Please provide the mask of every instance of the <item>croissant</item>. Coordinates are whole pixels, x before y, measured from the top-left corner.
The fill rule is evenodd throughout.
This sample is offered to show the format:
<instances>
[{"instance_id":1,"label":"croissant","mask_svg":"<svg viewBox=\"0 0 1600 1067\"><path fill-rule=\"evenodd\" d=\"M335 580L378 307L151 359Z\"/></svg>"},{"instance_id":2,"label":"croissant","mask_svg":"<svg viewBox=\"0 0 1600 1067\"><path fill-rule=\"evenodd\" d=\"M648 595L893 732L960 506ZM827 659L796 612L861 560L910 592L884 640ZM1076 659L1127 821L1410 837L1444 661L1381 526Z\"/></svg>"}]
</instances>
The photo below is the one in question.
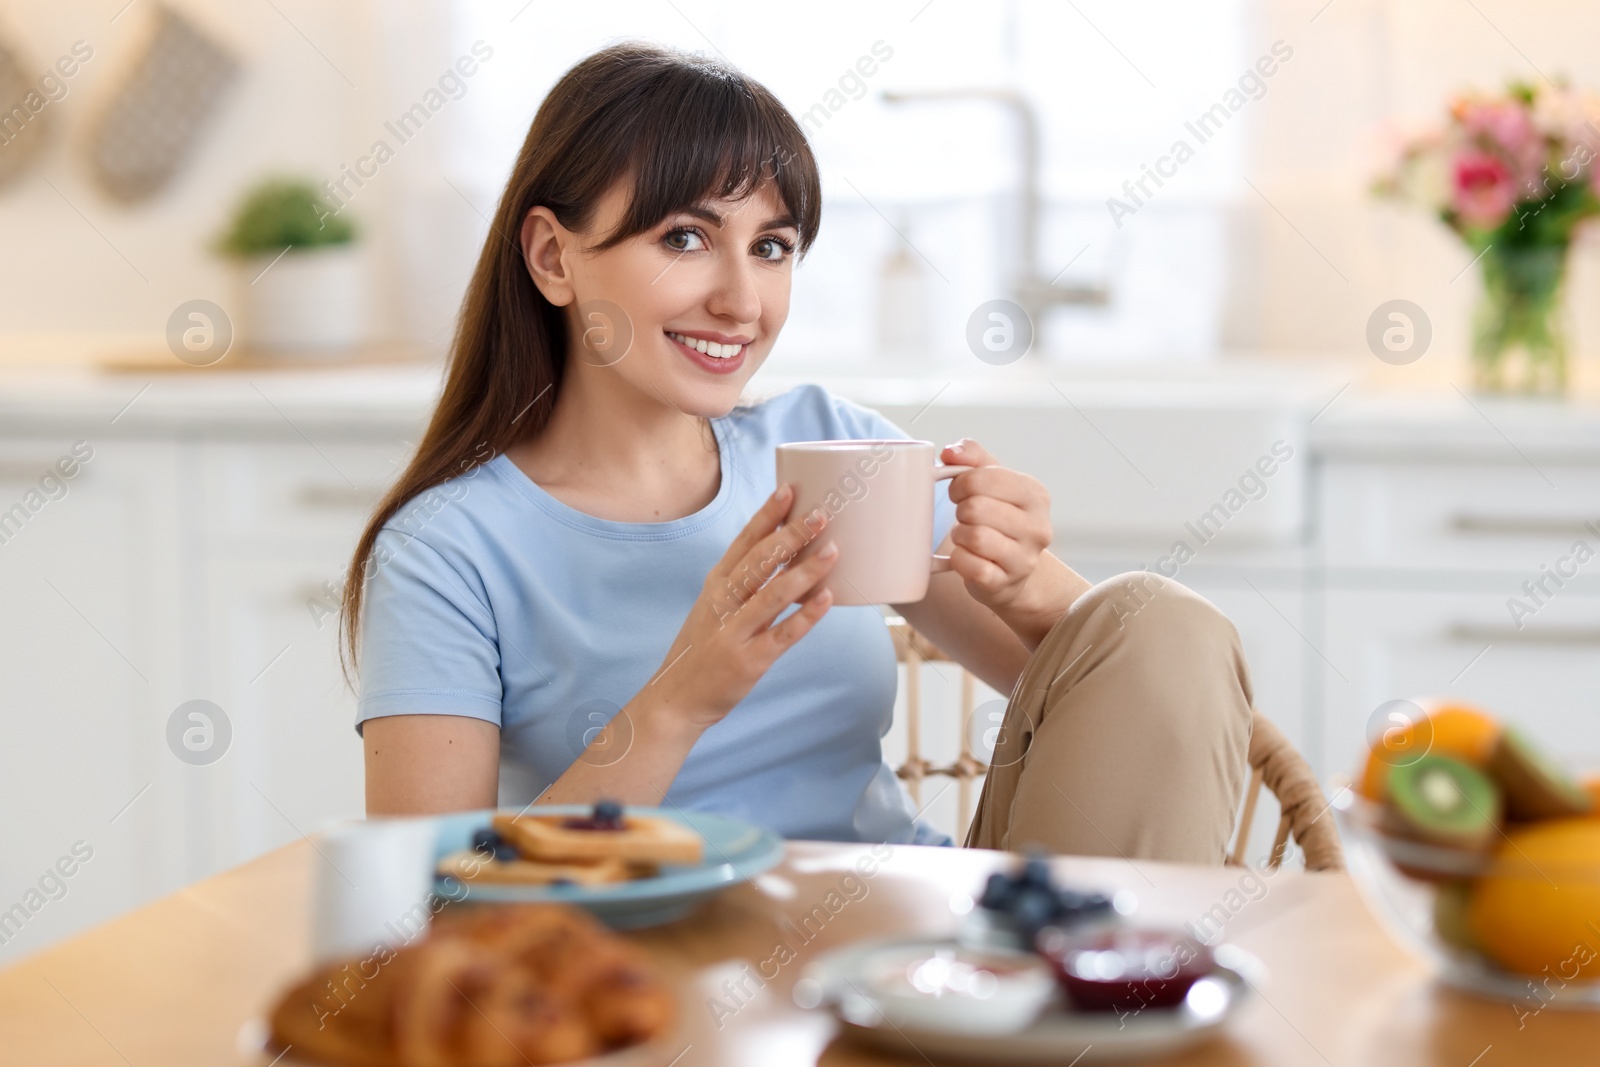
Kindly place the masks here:
<instances>
[{"instance_id":1,"label":"croissant","mask_svg":"<svg viewBox=\"0 0 1600 1067\"><path fill-rule=\"evenodd\" d=\"M380 948L370 957L327 964L283 994L270 1017L274 1050L292 1048L298 1058L339 1067L511 1067L566 1063L652 1040L675 1023L676 1001L641 954L579 909L558 904L517 904L444 910L421 940L397 950Z\"/></svg>"}]
</instances>

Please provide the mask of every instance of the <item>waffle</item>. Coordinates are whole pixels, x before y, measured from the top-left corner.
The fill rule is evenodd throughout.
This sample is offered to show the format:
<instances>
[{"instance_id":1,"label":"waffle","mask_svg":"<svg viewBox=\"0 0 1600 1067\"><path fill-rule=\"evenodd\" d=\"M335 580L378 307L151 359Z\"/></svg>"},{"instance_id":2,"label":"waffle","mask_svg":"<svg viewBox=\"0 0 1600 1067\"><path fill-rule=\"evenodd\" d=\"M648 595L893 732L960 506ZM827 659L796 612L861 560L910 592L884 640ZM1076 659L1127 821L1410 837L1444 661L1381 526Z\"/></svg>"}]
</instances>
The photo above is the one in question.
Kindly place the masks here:
<instances>
[{"instance_id":1,"label":"waffle","mask_svg":"<svg viewBox=\"0 0 1600 1067\"><path fill-rule=\"evenodd\" d=\"M587 862L545 862L520 858L509 860L495 860L478 851L465 849L446 856L438 865L437 872L443 876L450 876L470 884L503 884L546 885L563 882L585 885L603 885L624 881L636 876L634 869L620 858L607 857Z\"/></svg>"},{"instance_id":2,"label":"waffle","mask_svg":"<svg viewBox=\"0 0 1600 1067\"><path fill-rule=\"evenodd\" d=\"M704 844L702 838L692 830L672 820L655 816L623 815L618 821L621 828L587 828L588 819L566 815L496 815L491 826L523 858L551 863L569 863L615 858L631 864L668 864L693 865L702 862Z\"/></svg>"}]
</instances>

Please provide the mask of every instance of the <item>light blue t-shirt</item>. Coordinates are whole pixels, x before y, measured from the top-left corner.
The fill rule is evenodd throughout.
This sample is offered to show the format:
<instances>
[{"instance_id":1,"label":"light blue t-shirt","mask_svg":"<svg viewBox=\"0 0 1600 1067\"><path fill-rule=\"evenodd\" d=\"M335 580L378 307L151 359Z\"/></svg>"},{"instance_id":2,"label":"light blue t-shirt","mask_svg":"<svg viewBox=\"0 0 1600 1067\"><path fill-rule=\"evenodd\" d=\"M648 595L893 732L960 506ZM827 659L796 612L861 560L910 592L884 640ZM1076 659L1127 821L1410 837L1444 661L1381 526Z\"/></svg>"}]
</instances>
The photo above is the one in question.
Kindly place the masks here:
<instances>
[{"instance_id":1,"label":"light blue t-shirt","mask_svg":"<svg viewBox=\"0 0 1600 1067\"><path fill-rule=\"evenodd\" d=\"M699 512L667 522L627 523L592 517L553 498L502 455L408 502L380 531L365 597L357 722L394 714L443 713L485 719L501 727L500 804L528 804L578 758L596 731L641 689L660 666L712 567L775 488L775 445L794 440L906 438L887 418L810 384L711 420L722 462L716 497ZM890 727L897 686L896 659L882 612L874 606L833 606L811 632L784 653L733 712L701 735L667 794L671 805L739 817L793 838L900 843L952 843L915 817L909 796L882 757L881 739ZM946 481L936 487L933 547L955 522ZM591 762L612 759L612 754L590 753Z\"/></svg>"}]
</instances>

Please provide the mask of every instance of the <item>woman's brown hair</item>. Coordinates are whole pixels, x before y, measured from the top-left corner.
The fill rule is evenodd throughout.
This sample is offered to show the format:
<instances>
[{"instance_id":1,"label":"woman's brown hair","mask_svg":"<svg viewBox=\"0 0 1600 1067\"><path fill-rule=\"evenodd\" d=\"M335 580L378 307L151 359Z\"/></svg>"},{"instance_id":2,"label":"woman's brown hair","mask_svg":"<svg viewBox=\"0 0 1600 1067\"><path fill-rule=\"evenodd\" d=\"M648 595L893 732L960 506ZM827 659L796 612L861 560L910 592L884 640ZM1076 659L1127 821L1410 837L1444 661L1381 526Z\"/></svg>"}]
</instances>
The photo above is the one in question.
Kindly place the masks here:
<instances>
[{"instance_id":1,"label":"woman's brown hair","mask_svg":"<svg viewBox=\"0 0 1600 1067\"><path fill-rule=\"evenodd\" d=\"M358 659L360 614L365 583L383 561L373 555L380 531L409 500L469 471L546 427L561 387L569 339L564 309L550 304L532 283L518 238L526 213L542 204L570 231L587 233L598 201L614 182L631 178L632 196L625 217L592 250L601 251L652 228L667 216L713 198L741 199L769 180L799 228L798 253L809 249L820 226L820 179L804 133L783 105L763 86L725 63L648 44L631 42L610 46L582 60L560 78L539 108L512 170L463 301L449 353L442 395L413 458L375 510L358 543L343 587L341 660L348 678Z\"/></svg>"}]
</instances>

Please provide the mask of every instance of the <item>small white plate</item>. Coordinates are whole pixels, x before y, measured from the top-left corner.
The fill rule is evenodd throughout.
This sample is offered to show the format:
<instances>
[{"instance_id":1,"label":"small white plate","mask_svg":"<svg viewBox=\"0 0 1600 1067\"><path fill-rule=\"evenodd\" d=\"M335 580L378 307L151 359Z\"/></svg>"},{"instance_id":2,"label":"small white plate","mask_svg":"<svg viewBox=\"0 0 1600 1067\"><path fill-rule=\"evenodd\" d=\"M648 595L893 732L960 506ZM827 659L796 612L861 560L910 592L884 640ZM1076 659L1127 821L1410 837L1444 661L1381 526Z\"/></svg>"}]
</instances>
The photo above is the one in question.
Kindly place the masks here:
<instances>
[{"instance_id":1,"label":"small white plate","mask_svg":"<svg viewBox=\"0 0 1600 1067\"><path fill-rule=\"evenodd\" d=\"M1214 948L1216 972L1200 980L1182 1006L1164 1009L1149 1008L1130 1013L1071 1011L1058 1000L1025 1029L1010 1034L971 1034L952 1029L915 1028L890 1022L866 993L862 965L869 957L891 946L924 941L899 938L860 942L827 953L808 967L795 987L794 998L801 1007L827 1009L841 1021L843 1032L872 1045L901 1054L1011 1064L1099 1062L1169 1053L1212 1037L1239 1011L1266 977L1265 966L1255 957L1230 945Z\"/></svg>"}]
</instances>

